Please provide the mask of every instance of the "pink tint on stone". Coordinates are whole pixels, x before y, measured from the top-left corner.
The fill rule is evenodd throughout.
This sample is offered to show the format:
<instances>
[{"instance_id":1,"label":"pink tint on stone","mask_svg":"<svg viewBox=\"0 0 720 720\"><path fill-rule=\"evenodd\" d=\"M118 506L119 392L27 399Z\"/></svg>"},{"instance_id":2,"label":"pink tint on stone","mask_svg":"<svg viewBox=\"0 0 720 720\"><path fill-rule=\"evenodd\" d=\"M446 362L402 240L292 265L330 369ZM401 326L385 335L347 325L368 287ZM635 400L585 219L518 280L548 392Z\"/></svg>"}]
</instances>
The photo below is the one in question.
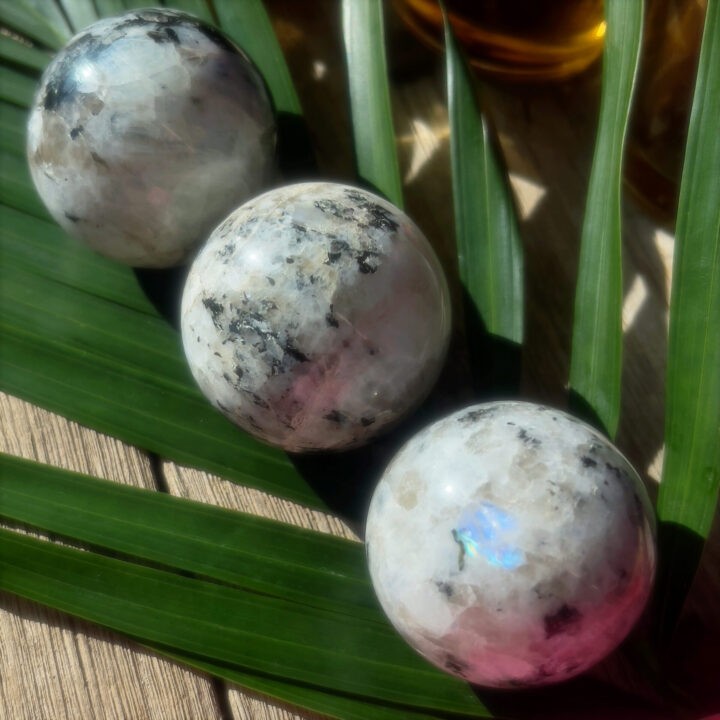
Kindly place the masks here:
<instances>
[{"instance_id":1,"label":"pink tint on stone","mask_svg":"<svg viewBox=\"0 0 720 720\"><path fill-rule=\"evenodd\" d=\"M473 683L494 687L528 687L559 682L583 672L609 654L623 640L645 608L655 573L654 515L643 485L628 461L598 432L563 412L529 403L496 402L468 407L441 420L415 435L396 455L377 486L368 515L366 535L370 573L376 593L388 617L406 640L432 663Z\"/></svg>"}]
</instances>

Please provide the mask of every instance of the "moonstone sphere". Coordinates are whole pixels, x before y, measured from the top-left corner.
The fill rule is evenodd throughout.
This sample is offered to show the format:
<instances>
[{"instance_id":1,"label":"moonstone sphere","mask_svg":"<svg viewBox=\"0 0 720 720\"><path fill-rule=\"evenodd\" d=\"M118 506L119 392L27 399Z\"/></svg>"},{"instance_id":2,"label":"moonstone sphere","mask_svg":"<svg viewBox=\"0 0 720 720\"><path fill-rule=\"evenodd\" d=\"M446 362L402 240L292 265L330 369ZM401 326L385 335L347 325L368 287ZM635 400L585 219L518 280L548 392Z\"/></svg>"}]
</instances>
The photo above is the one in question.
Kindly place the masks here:
<instances>
[{"instance_id":1,"label":"moonstone sphere","mask_svg":"<svg viewBox=\"0 0 720 720\"><path fill-rule=\"evenodd\" d=\"M497 687L537 686L562 681L584 671L617 647L639 617L649 596L655 570L654 518L648 497L636 472L618 450L592 428L562 412L530 403L498 402L473 406L448 416L415 435L395 457L376 488L369 511L366 534L369 569L377 595L389 619L412 646L434 664L475 684Z\"/></svg>"},{"instance_id":2,"label":"moonstone sphere","mask_svg":"<svg viewBox=\"0 0 720 720\"><path fill-rule=\"evenodd\" d=\"M65 230L113 260L140 267L167 267L181 262L236 205L268 186L275 169L275 116L262 79L248 57L216 29L184 13L150 8L99 21L74 37L45 70L29 117L27 150L31 173L38 192L54 218Z\"/></svg>"},{"instance_id":3,"label":"moonstone sphere","mask_svg":"<svg viewBox=\"0 0 720 720\"><path fill-rule=\"evenodd\" d=\"M340 184L317 182L292 185L268 192L242 206L215 230L192 264L182 299L182 339L190 368L203 393L231 420L263 441L294 452L345 449L365 443L414 408L432 388L445 357L451 324L450 303L446 280L432 248L415 224L398 208L369 192Z\"/></svg>"}]
</instances>

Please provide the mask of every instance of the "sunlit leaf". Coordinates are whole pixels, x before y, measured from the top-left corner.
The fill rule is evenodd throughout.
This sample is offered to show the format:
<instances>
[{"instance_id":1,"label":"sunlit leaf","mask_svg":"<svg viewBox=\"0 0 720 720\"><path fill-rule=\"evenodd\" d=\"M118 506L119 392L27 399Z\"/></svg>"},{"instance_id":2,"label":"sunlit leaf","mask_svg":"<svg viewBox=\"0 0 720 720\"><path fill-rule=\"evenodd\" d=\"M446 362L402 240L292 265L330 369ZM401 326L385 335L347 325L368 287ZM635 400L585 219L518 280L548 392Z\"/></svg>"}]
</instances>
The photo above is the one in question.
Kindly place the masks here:
<instances>
[{"instance_id":1,"label":"sunlit leaf","mask_svg":"<svg viewBox=\"0 0 720 720\"><path fill-rule=\"evenodd\" d=\"M360 178L399 207L403 205L402 188L399 173L388 84L383 15L383 3L379 0L343 0L342 9L343 32L348 70L348 78L357 168Z\"/></svg>"},{"instance_id":2,"label":"sunlit leaf","mask_svg":"<svg viewBox=\"0 0 720 720\"><path fill-rule=\"evenodd\" d=\"M0 529L0 578L4 589L140 639L228 665L365 698L483 718L488 713L468 685L437 670L418 657L391 629L367 621L156 569L58 545Z\"/></svg>"},{"instance_id":3,"label":"sunlit leaf","mask_svg":"<svg viewBox=\"0 0 720 720\"><path fill-rule=\"evenodd\" d=\"M658 503L664 564L660 587L663 610L661 621L665 636L672 630L697 567L704 538L708 536L714 517L720 484L720 201L720 135L716 129L720 111L720 2L709 0L690 122L677 219L671 304L666 393L666 447Z\"/></svg>"},{"instance_id":4,"label":"sunlit leaf","mask_svg":"<svg viewBox=\"0 0 720 720\"><path fill-rule=\"evenodd\" d=\"M472 304L471 312L478 312L487 333L517 343L522 343L524 306L523 254L515 208L506 172L490 129L478 106L476 81L455 40L450 23L445 19L446 68L447 78L456 241L460 278Z\"/></svg>"},{"instance_id":5,"label":"sunlit leaf","mask_svg":"<svg viewBox=\"0 0 720 720\"><path fill-rule=\"evenodd\" d=\"M361 544L236 512L61 470L0 454L0 517L13 522L27 524L51 533L240 587L304 604L353 615L385 625L385 619L378 607L366 573L363 548Z\"/></svg>"},{"instance_id":6,"label":"sunlit leaf","mask_svg":"<svg viewBox=\"0 0 720 720\"><path fill-rule=\"evenodd\" d=\"M622 329L621 196L623 151L642 38L643 3L625 0L606 0L607 33L605 41L601 103L594 157L588 191L583 227L575 302L570 377L570 388L589 410L592 417L612 438L615 434L619 419L622 359Z\"/></svg>"}]
</instances>

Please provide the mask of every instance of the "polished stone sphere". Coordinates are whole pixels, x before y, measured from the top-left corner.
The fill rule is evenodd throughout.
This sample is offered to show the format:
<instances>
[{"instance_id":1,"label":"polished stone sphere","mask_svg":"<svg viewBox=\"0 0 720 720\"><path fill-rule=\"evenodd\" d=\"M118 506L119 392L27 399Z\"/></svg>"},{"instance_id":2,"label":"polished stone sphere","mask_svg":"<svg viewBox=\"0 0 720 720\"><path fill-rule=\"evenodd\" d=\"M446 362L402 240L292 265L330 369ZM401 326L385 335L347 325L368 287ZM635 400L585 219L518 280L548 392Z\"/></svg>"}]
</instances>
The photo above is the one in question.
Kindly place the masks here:
<instances>
[{"instance_id":1,"label":"polished stone sphere","mask_svg":"<svg viewBox=\"0 0 720 720\"><path fill-rule=\"evenodd\" d=\"M407 641L428 660L449 672L479 685L508 688L551 684L579 674L603 658L623 640L644 609L650 593L656 565L654 518L650 502L638 475L617 449L595 430L565 413L531 403L495 402L469 407L442 419L414 436L396 455L377 486L369 511L366 534L369 568L375 590L388 618Z\"/></svg>"},{"instance_id":2,"label":"polished stone sphere","mask_svg":"<svg viewBox=\"0 0 720 720\"><path fill-rule=\"evenodd\" d=\"M62 227L100 253L122 263L144 267L163 267L181 263L227 214L241 202L267 187L275 172L275 122L270 100L261 76L246 55L216 29L188 15L170 10L148 9L97 22L73 38L45 70L29 117L27 151L32 177L43 202Z\"/></svg>"},{"instance_id":3,"label":"polished stone sphere","mask_svg":"<svg viewBox=\"0 0 720 720\"><path fill-rule=\"evenodd\" d=\"M389 427L421 402L434 384L446 354L451 324L449 295L445 277L432 248L415 224L397 207L369 192L341 184L316 182L293 185L273 190L244 204L216 229L191 266L182 301L182 338L190 369L203 392L226 416L259 439L290 451L338 450L361 445Z\"/></svg>"}]
</instances>

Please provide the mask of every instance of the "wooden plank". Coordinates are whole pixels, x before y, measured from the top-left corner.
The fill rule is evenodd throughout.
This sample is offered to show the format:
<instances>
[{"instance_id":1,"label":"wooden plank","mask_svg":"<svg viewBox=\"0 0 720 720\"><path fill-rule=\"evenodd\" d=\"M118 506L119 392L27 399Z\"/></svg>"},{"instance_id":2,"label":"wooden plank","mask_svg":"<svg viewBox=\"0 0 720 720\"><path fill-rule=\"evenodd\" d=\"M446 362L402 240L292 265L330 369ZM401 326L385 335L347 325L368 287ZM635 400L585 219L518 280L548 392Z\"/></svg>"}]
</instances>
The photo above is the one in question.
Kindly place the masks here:
<instances>
[{"instance_id":1,"label":"wooden plank","mask_svg":"<svg viewBox=\"0 0 720 720\"><path fill-rule=\"evenodd\" d=\"M161 467L169 493L174 495L231 509L247 512L264 517L352 539L358 539L350 527L337 518L321 512L308 509L291 502L273 497L258 490L247 488L215 476L168 462L164 462ZM229 684L226 687L226 704L234 720L308 720L321 717L312 713L306 713Z\"/></svg>"},{"instance_id":2,"label":"wooden plank","mask_svg":"<svg viewBox=\"0 0 720 720\"><path fill-rule=\"evenodd\" d=\"M152 718L156 720L220 720L221 714L213 683L207 678L157 656L109 632L2 592L0 602L0 717L16 720L116 720L120 718ZM148 488L155 486L148 458L135 449L7 395L0 394L0 451L113 480Z\"/></svg>"}]
</instances>

